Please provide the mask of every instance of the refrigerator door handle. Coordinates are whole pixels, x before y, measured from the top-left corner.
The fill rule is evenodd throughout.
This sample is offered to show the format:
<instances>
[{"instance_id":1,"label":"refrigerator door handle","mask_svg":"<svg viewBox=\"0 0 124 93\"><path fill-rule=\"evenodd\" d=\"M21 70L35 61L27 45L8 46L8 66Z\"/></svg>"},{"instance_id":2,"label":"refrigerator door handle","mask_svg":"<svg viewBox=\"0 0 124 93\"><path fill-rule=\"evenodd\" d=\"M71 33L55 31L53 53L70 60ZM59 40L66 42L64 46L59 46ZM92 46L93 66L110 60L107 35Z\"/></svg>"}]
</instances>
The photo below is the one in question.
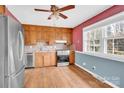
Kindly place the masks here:
<instances>
[{"instance_id":1,"label":"refrigerator door handle","mask_svg":"<svg viewBox=\"0 0 124 93\"><path fill-rule=\"evenodd\" d=\"M18 34L18 38L20 41L21 42L18 41L18 48L22 47L20 48L22 49L18 49L18 54L19 52L18 57L20 61L22 61L24 56L24 39L23 35L21 31L19 31ZM20 43L22 44L19 44Z\"/></svg>"}]
</instances>

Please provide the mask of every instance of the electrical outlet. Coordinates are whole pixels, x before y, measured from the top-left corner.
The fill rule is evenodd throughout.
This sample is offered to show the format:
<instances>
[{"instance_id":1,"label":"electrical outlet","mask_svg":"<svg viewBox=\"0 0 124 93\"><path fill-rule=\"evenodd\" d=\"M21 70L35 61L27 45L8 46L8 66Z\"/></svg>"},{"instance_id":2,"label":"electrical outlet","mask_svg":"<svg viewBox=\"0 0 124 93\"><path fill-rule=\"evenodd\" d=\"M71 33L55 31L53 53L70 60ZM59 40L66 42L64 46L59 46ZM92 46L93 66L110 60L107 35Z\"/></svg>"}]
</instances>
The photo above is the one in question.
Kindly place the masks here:
<instances>
[{"instance_id":1,"label":"electrical outlet","mask_svg":"<svg viewBox=\"0 0 124 93\"><path fill-rule=\"evenodd\" d=\"M87 63L83 62L83 66L87 65L85 64Z\"/></svg>"},{"instance_id":2,"label":"electrical outlet","mask_svg":"<svg viewBox=\"0 0 124 93\"><path fill-rule=\"evenodd\" d=\"M95 70L96 70L96 66L93 66L92 69Z\"/></svg>"}]
</instances>

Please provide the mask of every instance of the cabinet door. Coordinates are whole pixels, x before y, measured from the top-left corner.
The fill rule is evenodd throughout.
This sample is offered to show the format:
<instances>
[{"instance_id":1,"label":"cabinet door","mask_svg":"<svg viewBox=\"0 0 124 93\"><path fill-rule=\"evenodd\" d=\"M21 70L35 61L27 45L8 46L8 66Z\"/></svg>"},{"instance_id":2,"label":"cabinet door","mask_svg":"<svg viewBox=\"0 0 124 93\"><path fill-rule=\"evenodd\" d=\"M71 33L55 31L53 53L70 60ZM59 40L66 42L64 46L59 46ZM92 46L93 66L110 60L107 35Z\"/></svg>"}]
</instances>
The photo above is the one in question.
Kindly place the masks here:
<instances>
[{"instance_id":1,"label":"cabinet door","mask_svg":"<svg viewBox=\"0 0 124 93\"><path fill-rule=\"evenodd\" d=\"M5 12L5 6L4 5L0 5L0 14L4 14Z\"/></svg>"},{"instance_id":2,"label":"cabinet door","mask_svg":"<svg viewBox=\"0 0 124 93\"><path fill-rule=\"evenodd\" d=\"M48 31L45 31L45 41L49 43L50 37L50 32L48 28Z\"/></svg>"},{"instance_id":3,"label":"cabinet door","mask_svg":"<svg viewBox=\"0 0 124 93\"><path fill-rule=\"evenodd\" d=\"M55 32L56 31L52 30L50 31L49 32L49 44L54 44L55 42Z\"/></svg>"},{"instance_id":4,"label":"cabinet door","mask_svg":"<svg viewBox=\"0 0 124 93\"><path fill-rule=\"evenodd\" d=\"M46 40L48 36L49 38L49 36L45 34L47 34L45 29L42 29L40 32L40 41L42 42L46 42L48 40Z\"/></svg>"},{"instance_id":5,"label":"cabinet door","mask_svg":"<svg viewBox=\"0 0 124 93\"><path fill-rule=\"evenodd\" d=\"M60 30L56 29L55 32L55 39L58 40L62 40L62 32Z\"/></svg>"},{"instance_id":6,"label":"cabinet door","mask_svg":"<svg viewBox=\"0 0 124 93\"><path fill-rule=\"evenodd\" d=\"M44 59L43 61L43 56L41 52L37 52L36 54L35 52L35 67L43 67L43 63Z\"/></svg>"},{"instance_id":7,"label":"cabinet door","mask_svg":"<svg viewBox=\"0 0 124 93\"><path fill-rule=\"evenodd\" d=\"M69 64L74 64L75 60L75 52L74 51L70 51L69 60Z\"/></svg>"},{"instance_id":8,"label":"cabinet door","mask_svg":"<svg viewBox=\"0 0 124 93\"><path fill-rule=\"evenodd\" d=\"M50 53L48 52L46 53L44 53L44 66L50 66L50 59L51 61L50 57Z\"/></svg>"},{"instance_id":9,"label":"cabinet door","mask_svg":"<svg viewBox=\"0 0 124 93\"><path fill-rule=\"evenodd\" d=\"M62 36L62 40L67 40L67 31L66 30L62 30L61 34Z\"/></svg>"},{"instance_id":10,"label":"cabinet door","mask_svg":"<svg viewBox=\"0 0 124 93\"><path fill-rule=\"evenodd\" d=\"M56 52L51 52L50 55L50 61L51 61L50 65L53 66L57 65L57 61Z\"/></svg>"},{"instance_id":11,"label":"cabinet door","mask_svg":"<svg viewBox=\"0 0 124 93\"><path fill-rule=\"evenodd\" d=\"M70 45L72 42L72 32L70 31L68 31L67 36L67 41Z\"/></svg>"},{"instance_id":12,"label":"cabinet door","mask_svg":"<svg viewBox=\"0 0 124 93\"><path fill-rule=\"evenodd\" d=\"M25 45L30 45L30 31L26 30L25 29L24 33Z\"/></svg>"},{"instance_id":13,"label":"cabinet door","mask_svg":"<svg viewBox=\"0 0 124 93\"><path fill-rule=\"evenodd\" d=\"M41 31L36 31L36 34L37 42L40 42L41 40Z\"/></svg>"},{"instance_id":14,"label":"cabinet door","mask_svg":"<svg viewBox=\"0 0 124 93\"><path fill-rule=\"evenodd\" d=\"M36 36L37 37L36 35L36 31L30 31L30 40L32 45L35 45L37 40Z\"/></svg>"}]
</instances>

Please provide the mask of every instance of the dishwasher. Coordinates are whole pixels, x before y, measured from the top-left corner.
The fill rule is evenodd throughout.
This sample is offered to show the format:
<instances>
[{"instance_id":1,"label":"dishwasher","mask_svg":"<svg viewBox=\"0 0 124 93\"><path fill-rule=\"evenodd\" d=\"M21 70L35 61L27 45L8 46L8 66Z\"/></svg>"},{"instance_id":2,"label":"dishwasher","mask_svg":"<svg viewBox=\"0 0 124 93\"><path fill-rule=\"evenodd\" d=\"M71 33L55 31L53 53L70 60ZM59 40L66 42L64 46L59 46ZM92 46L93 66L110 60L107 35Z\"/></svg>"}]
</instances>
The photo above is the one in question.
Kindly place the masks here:
<instances>
[{"instance_id":1,"label":"dishwasher","mask_svg":"<svg viewBox=\"0 0 124 93\"><path fill-rule=\"evenodd\" d=\"M33 68L34 66L34 54L32 53L26 53L26 68Z\"/></svg>"}]
</instances>

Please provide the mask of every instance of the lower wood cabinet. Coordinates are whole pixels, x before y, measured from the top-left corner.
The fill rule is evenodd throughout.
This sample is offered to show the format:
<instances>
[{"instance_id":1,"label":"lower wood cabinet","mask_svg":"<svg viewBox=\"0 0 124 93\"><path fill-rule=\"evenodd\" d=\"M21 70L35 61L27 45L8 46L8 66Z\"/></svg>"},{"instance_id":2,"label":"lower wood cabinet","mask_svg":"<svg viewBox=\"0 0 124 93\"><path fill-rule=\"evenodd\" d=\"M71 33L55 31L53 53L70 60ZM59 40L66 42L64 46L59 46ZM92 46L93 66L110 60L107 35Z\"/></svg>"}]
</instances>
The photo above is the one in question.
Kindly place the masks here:
<instances>
[{"instance_id":1,"label":"lower wood cabinet","mask_svg":"<svg viewBox=\"0 0 124 93\"><path fill-rule=\"evenodd\" d=\"M53 66L57 65L57 56L56 52L51 52L50 55L50 62L51 60L50 65Z\"/></svg>"},{"instance_id":2,"label":"lower wood cabinet","mask_svg":"<svg viewBox=\"0 0 124 93\"><path fill-rule=\"evenodd\" d=\"M36 52L35 55L35 67L43 67L44 65L44 61L43 54L40 52Z\"/></svg>"},{"instance_id":3,"label":"lower wood cabinet","mask_svg":"<svg viewBox=\"0 0 124 93\"><path fill-rule=\"evenodd\" d=\"M57 57L56 56L56 52L52 51L53 52L36 52L35 55L35 67L39 67L50 66L56 66L57 62L56 63Z\"/></svg>"},{"instance_id":4,"label":"lower wood cabinet","mask_svg":"<svg viewBox=\"0 0 124 93\"><path fill-rule=\"evenodd\" d=\"M56 66L57 64L57 56L55 51L50 51L46 52L36 52L35 55L35 67L39 67L52 66ZM74 64L75 60L75 53L72 49L70 52L69 58L69 62L70 66L72 64Z\"/></svg>"},{"instance_id":5,"label":"lower wood cabinet","mask_svg":"<svg viewBox=\"0 0 124 93\"><path fill-rule=\"evenodd\" d=\"M75 60L75 53L72 49L70 52L69 59L69 63L70 65L74 64Z\"/></svg>"},{"instance_id":6,"label":"lower wood cabinet","mask_svg":"<svg viewBox=\"0 0 124 93\"><path fill-rule=\"evenodd\" d=\"M44 66L52 66L50 65L51 61L51 57L49 52L42 53L45 55L43 55L44 57Z\"/></svg>"}]
</instances>

